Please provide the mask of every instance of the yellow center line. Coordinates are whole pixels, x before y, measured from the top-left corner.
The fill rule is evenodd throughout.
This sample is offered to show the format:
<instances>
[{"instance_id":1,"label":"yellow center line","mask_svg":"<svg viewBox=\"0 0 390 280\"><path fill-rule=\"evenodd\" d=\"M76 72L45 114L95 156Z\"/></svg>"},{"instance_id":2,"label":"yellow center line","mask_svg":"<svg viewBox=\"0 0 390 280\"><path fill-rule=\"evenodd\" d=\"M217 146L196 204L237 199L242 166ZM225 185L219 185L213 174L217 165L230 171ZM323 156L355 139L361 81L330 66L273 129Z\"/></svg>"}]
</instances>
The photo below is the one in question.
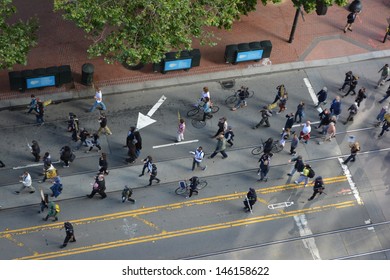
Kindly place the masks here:
<instances>
[{"instance_id":1,"label":"yellow center line","mask_svg":"<svg viewBox=\"0 0 390 280\"><path fill-rule=\"evenodd\" d=\"M174 210L182 208L195 206L238 199L242 199L246 194L246 191L224 195L205 198L194 200L162 205L155 206L120 212L119 212L73 220L69 221L75 225L88 224L97 222L101 222L118 219L126 217L139 217L139 216L157 212L161 210ZM21 235L40 231L56 229L63 227L63 222L58 222L56 223L41 225L18 229L4 231L0 233L0 239L10 235ZM264 194L289 190L294 189L303 188L303 184L298 185L294 183L264 188L260 188L255 191L259 194ZM346 176L338 176L324 179L324 184L330 184L340 182L347 181ZM266 203L263 200L262 203Z\"/></svg>"},{"instance_id":2,"label":"yellow center line","mask_svg":"<svg viewBox=\"0 0 390 280\"><path fill-rule=\"evenodd\" d=\"M40 260L60 257L103 250L136 244L161 240L176 237L196 234L206 232L253 224L286 218L301 214L309 214L329 210L335 208L342 208L356 206L356 201L347 201L344 202L309 208L280 213L276 213L267 215L248 218L232 221L189 228L182 229L174 231L164 231L160 233L132 238L124 240L119 240L71 249L55 252L36 254L19 258L18 259L22 260L35 259Z\"/></svg>"}]
</instances>

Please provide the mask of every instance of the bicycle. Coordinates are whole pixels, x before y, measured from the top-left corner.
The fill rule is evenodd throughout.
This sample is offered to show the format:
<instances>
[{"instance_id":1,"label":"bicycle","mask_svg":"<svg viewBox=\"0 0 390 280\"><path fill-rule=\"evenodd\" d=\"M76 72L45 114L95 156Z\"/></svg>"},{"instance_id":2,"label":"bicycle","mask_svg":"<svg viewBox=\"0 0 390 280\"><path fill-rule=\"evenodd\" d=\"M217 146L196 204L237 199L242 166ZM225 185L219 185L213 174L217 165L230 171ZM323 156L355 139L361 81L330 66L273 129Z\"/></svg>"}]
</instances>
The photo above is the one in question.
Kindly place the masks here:
<instances>
[{"instance_id":1,"label":"bicycle","mask_svg":"<svg viewBox=\"0 0 390 280\"><path fill-rule=\"evenodd\" d=\"M280 142L280 140L274 140L271 151L273 153L278 153L284 149L284 144L283 146ZM251 152L252 155L258 155L262 153L264 148L264 143L262 140L262 144L258 147L254 148Z\"/></svg>"},{"instance_id":2,"label":"bicycle","mask_svg":"<svg viewBox=\"0 0 390 280\"><path fill-rule=\"evenodd\" d=\"M247 96L247 98L250 98L254 96L254 91L251 90L247 87L242 86L241 88L237 90L233 90L233 95L230 96L225 99L225 103L228 105L236 103L239 97L239 93L243 90L246 92Z\"/></svg>"},{"instance_id":3,"label":"bicycle","mask_svg":"<svg viewBox=\"0 0 390 280\"><path fill-rule=\"evenodd\" d=\"M187 183L187 180L185 180L179 182L179 186L175 191L176 194L179 195L188 195L190 191L190 187ZM206 180L202 179L200 179L198 185L196 189L199 190L200 190L206 187L208 183L207 182Z\"/></svg>"},{"instance_id":4,"label":"bicycle","mask_svg":"<svg viewBox=\"0 0 390 280\"><path fill-rule=\"evenodd\" d=\"M196 106L196 107L188 111L187 114L188 117L192 117L198 114L200 113L198 112L203 112L203 106L199 104L197 105ZM219 107L215 105L210 106L211 109L211 113L213 114L219 111Z\"/></svg>"}]
</instances>

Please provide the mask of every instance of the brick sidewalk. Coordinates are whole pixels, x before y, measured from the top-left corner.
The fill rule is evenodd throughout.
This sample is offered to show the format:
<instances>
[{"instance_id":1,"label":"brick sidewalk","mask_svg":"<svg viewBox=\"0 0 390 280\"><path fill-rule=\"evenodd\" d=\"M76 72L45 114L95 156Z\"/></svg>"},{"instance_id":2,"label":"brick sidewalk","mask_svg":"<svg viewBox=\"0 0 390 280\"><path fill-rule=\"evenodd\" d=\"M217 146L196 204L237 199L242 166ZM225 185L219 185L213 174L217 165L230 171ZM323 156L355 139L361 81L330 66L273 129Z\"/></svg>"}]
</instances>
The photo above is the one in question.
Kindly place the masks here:
<instances>
[{"instance_id":1,"label":"brick sidewalk","mask_svg":"<svg viewBox=\"0 0 390 280\"><path fill-rule=\"evenodd\" d=\"M86 56L87 41L80 30L75 27L72 22L64 21L60 14L52 12L52 1L46 0L27 1L19 0L13 0L21 17L25 18L35 14L40 18L39 45L29 53L28 66L14 66L15 71L70 64L75 82L59 88L52 87L41 90L31 90L24 93L10 91L8 77L8 71L0 71L0 100L8 100L28 96L32 93L43 95L56 92L64 92L72 90L78 91L88 88L80 84L81 76L81 66L88 62L95 66L94 83L100 86L118 85L180 77L238 69L248 68L259 63L249 62L233 65L223 63L225 45L256 41L271 40L273 47L270 60L275 64L307 60L313 60L331 58L364 53L380 50L390 49L390 42L382 43L387 24L386 18L390 17L390 0L372 0L363 2L363 9L353 26L353 32L343 33L343 29L346 23L347 9L335 6L329 8L326 16L317 16L315 12L309 15L304 15L305 22L300 16L294 41L291 45L288 41L295 12L291 1L287 0L278 5L258 5L258 10L247 16L243 16L241 21L235 23L232 31L215 30L215 35L221 39L216 47L199 46L195 43L193 48L200 48L202 57L200 66L192 69L188 72L180 71L175 71L164 74L152 72L152 65L147 65L140 71L127 70L119 64L115 65L106 65L102 58L89 60Z\"/></svg>"}]
</instances>

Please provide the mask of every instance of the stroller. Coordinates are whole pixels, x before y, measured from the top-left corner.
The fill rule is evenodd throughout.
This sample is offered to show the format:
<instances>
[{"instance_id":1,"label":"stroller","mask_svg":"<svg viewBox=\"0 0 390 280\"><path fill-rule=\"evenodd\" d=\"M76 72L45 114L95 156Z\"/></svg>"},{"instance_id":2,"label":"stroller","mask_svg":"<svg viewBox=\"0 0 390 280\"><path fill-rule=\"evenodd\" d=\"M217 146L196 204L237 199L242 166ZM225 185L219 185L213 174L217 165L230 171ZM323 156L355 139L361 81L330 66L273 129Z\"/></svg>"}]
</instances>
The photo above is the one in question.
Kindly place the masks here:
<instances>
[{"instance_id":1,"label":"stroller","mask_svg":"<svg viewBox=\"0 0 390 280\"><path fill-rule=\"evenodd\" d=\"M131 203L135 203L136 201L136 200L131 198L132 194L133 194L133 190L126 185L125 186L122 192L122 203L123 203L127 200L133 202Z\"/></svg>"}]
</instances>

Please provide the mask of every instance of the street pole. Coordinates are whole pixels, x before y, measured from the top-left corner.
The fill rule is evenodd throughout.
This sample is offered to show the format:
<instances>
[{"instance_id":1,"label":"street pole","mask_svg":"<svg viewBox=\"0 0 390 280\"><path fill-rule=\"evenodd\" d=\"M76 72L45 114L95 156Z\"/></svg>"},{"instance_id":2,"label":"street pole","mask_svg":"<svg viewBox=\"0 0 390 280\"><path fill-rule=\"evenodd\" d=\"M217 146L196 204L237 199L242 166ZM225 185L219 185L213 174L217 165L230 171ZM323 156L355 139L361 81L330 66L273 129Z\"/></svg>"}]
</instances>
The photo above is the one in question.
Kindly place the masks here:
<instances>
[{"instance_id":1,"label":"street pole","mask_svg":"<svg viewBox=\"0 0 390 280\"><path fill-rule=\"evenodd\" d=\"M296 11L292 27L289 40L287 41L290 43L294 42L293 41L296 28L297 24L300 11L300 7L299 6L296 10Z\"/></svg>"}]
</instances>

